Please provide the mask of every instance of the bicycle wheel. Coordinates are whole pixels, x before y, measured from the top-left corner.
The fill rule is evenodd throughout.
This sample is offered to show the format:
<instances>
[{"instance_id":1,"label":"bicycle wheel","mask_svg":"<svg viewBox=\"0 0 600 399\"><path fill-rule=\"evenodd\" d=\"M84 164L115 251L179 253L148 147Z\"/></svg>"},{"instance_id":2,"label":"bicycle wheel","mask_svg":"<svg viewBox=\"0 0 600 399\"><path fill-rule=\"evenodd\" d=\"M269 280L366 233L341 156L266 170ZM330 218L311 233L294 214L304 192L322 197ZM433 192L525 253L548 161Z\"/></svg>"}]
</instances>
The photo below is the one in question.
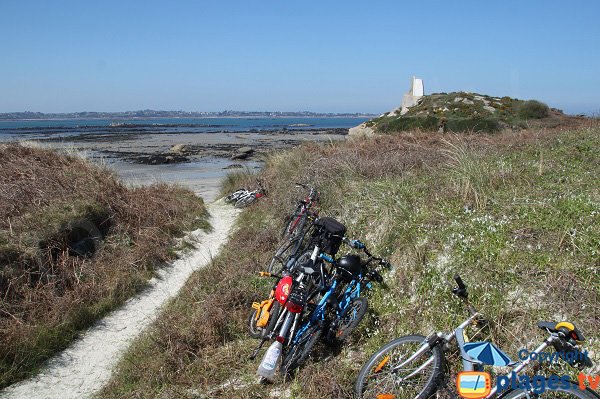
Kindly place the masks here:
<instances>
[{"instance_id":1,"label":"bicycle wheel","mask_svg":"<svg viewBox=\"0 0 600 399\"><path fill-rule=\"evenodd\" d=\"M251 195L247 195L241 198L236 202L234 206L237 208L242 208L252 203L256 199L256 195L254 194L249 194Z\"/></svg>"},{"instance_id":2,"label":"bicycle wheel","mask_svg":"<svg viewBox=\"0 0 600 399\"><path fill-rule=\"evenodd\" d=\"M362 297L352 299L340 316L333 321L331 326L327 333L327 341L332 344L339 345L343 343L362 320L368 308L368 302L366 298Z\"/></svg>"},{"instance_id":3,"label":"bicycle wheel","mask_svg":"<svg viewBox=\"0 0 600 399\"><path fill-rule=\"evenodd\" d=\"M267 325L263 328L256 325L256 314L257 310L253 309L252 310L249 316L248 323L248 328L250 336L258 339L266 337L273 329L276 323L279 316L280 308L279 302L275 301L272 305Z\"/></svg>"},{"instance_id":4,"label":"bicycle wheel","mask_svg":"<svg viewBox=\"0 0 600 399\"><path fill-rule=\"evenodd\" d=\"M298 337L297 342L289 348L284 358L281 367L282 374L291 374L296 369L305 363L314 346L321 336L322 330L318 325L314 324L306 329L300 337Z\"/></svg>"},{"instance_id":5,"label":"bicycle wheel","mask_svg":"<svg viewBox=\"0 0 600 399\"><path fill-rule=\"evenodd\" d=\"M409 398L422 399L429 398L438 389L438 382L443 375L443 354L440 346L435 346L415 360L394 371L395 366L402 363L420 348L425 340L425 336L415 335L400 337L385 345L368 360L359 373L355 386L355 392L358 398L375 398L379 397L398 398Z\"/></svg>"},{"instance_id":6,"label":"bicycle wheel","mask_svg":"<svg viewBox=\"0 0 600 399\"><path fill-rule=\"evenodd\" d=\"M289 239L294 235L297 228L301 224L303 219L306 220L306 212L303 213L303 205L299 204L296 208L292 215L287 219L287 222L282 232L281 237Z\"/></svg>"},{"instance_id":7,"label":"bicycle wheel","mask_svg":"<svg viewBox=\"0 0 600 399\"><path fill-rule=\"evenodd\" d=\"M288 261L292 254L293 247L294 241L287 241L279 247L272 259L267 269L268 272L275 274L280 274L286 267Z\"/></svg>"},{"instance_id":8,"label":"bicycle wheel","mask_svg":"<svg viewBox=\"0 0 600 399\"><path fill-rule=\"evenodd\" d=\"M514 399L538 397L552 399L556 398L557 399L577 398L586 399L596 399L600 396L595 392L589 389L581 390L576 382L571 382L568 387L562 385L556 389L549 389L549 380L545 380L544 387L547 387L542 393L537 393L520 389L516 390L512 390L507 392L500 397L503 399Z\"/></svg>"}]
</instances>

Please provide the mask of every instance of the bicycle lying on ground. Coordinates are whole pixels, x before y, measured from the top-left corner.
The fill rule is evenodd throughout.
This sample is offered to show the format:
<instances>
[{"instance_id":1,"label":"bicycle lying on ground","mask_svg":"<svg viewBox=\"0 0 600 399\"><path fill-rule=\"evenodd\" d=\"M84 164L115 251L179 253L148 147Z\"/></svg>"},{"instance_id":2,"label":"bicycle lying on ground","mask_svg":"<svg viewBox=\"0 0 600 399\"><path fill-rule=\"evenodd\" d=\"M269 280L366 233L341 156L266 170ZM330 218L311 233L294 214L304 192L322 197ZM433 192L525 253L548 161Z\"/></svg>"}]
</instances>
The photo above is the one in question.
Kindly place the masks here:
<instances>
[{"instance_id":1,"label":"bicycle lying on ground","mask_svg":"<svg viewBox=\"0 0 600 399\"><path fill-rule=\"evenodd\" d=\"M245 188L239 189L234 192L226 197L225 198L225 203L233 203L236 208L241 208L249 205L258 199L266 195L267 191L264 188L261 181L257 179L256 181L258 188L255 190L251 191Z\"/></svg>"},{"instance_id":2,"label":"bicycle lying on ground","mask_svg":"<svg viewBox=\"0 0 600 399\"><path fill-rule=\"evenodd\" d=\"M423 399L431 397L440 387L445 378L446 349L449 343L456 341L461 355L464 371L471 374L466 374L463 381L459 373L458 390L474 395L469 397L487 398L496 397L505 399L543 397L580 398L585 399L600 398L598 394L588 388L580 389L577 383L564 378L557 380L558 376L545 377L539 376L535 384L526 385L529 377L521 373L531 364L532 360L547 348L552 347L559 353L578 352L584 337L572 323L539 322L538 327L546 331L549 335L523 362L513 362L498 348L489 342L465 342L464 328L474 323L481 325L485 323L481 316L468 301L467 288L459 276L454 276L458 286L452 292L463 300L471 316L450 333L437 332L426 337L418 335L407 335L390 342L373 355L362 368L355 385L355 393L358 398L399 399L406 399L410 398ZM506 366L511 368L511 372L497 379L505 384L491 387L491 381L481 374L484 365ZM588 356L582 356L569 364L580 368L593 366Z\"/></svg>"}]
</instances>

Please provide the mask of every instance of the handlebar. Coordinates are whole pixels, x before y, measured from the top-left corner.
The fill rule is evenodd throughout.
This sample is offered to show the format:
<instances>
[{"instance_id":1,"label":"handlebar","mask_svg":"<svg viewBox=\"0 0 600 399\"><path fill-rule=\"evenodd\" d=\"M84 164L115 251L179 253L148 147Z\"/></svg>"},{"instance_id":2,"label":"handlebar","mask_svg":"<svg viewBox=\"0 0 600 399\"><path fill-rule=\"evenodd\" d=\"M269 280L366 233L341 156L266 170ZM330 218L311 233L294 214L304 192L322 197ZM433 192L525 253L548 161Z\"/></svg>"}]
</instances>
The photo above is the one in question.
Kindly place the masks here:
<instances>
[{"instance_id":1,"label":"handlebar","mask_svg":"<svg viewBox=\"0 0 600 399\"><path fill-rule=\"evenodd\" d=\"M349 238L343 236L343 240L346 244L355 249L361 250L369 257L364 263L364 265L367 265L373 261L378 261L379 265L389 269L392 266L390 262L382 258L372 255L364 243L357 239L350 240Z\"/></svg>"},{"instance_id":2,"label":"handlebar","mask_svg":"<svg viewBox=\"0 0 600 399\"><path fill-rule=\"evenodd\" d=\"M468 294L466 285L464 283L461 278L457 273L454 277L455 282L456 282L458 287L453 288L452 292L459 297L464 299L468 299Z\"/></svg>"},{"instance_id":3,"label":"handlebar","mask_svg":"<svg viewBox=\"0 0 600 399\"><path fill-rule=\"evenodd\" d=\"M302 183L296 182L294 186L302 188L308 190L309 190L308 198L309 200L314 202L318 202L319 198L319 193L316 188Z\"/></svg>"}]
</instances>

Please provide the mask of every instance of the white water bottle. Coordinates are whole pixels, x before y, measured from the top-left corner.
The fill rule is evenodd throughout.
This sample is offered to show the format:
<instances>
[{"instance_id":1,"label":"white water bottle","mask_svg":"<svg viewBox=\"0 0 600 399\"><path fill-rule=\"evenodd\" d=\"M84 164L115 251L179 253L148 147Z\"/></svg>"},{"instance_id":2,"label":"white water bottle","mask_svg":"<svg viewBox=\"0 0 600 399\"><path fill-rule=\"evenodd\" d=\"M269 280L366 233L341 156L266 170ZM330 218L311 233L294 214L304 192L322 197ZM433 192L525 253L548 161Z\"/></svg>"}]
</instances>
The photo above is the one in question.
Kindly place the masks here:
<instances>
[{"instance_id":1,"label":"white water bottle","mask_svg":"<svg viewBox=\"0 0 600 399\"><path fill-rule=\"evenodd\" d=\"M262 377L270 381L272 381L276 373L276 369L282 350L282 345L279 341L274 341L269 347L264 356L257 370L257 374Z\"/></svg>"}]
</instances>

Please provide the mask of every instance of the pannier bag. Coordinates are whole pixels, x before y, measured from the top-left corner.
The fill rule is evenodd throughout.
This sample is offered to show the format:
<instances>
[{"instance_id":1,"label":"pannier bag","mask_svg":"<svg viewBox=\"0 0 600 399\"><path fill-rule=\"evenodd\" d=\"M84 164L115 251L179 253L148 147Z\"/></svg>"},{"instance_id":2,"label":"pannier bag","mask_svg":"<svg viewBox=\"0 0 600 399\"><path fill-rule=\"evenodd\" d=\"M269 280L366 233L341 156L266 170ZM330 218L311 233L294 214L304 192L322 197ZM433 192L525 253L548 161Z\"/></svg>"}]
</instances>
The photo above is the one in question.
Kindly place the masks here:
<instances>
[{"instance_id":1,"label":"pannier bag","mask_svg":"<svg viewBox=\"0 0 600 399\"><path fill-rule=\"evenodd\" d=\"M345 225L334 219L329 217L323 217L315 220L314 225L315 229L312 236L319 240L322 251L332 256L337 253L347 230Z\"/></svg>"}]
</instances>

